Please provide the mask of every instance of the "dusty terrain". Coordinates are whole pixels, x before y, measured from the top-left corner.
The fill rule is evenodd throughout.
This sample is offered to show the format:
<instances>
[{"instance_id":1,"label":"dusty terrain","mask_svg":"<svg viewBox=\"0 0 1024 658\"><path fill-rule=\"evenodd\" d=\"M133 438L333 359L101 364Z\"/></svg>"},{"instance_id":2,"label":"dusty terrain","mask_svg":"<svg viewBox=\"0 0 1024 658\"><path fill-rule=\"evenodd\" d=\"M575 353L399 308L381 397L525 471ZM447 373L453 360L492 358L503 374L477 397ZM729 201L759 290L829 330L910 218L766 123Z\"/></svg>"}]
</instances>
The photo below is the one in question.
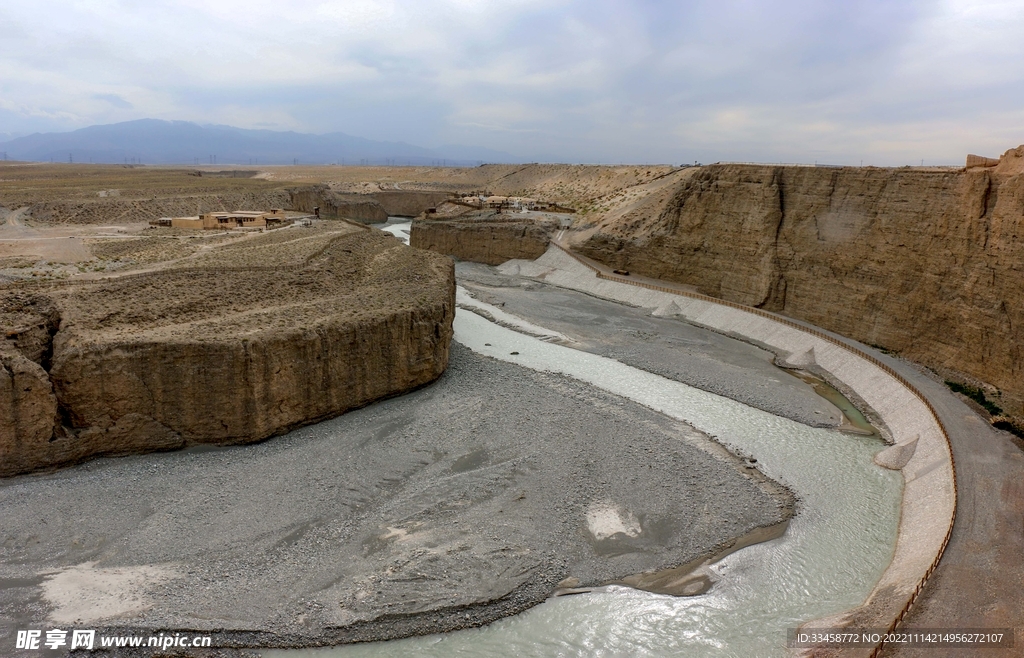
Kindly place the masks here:
<instances>
[{"instance_id":1,"label":"dusty terrain","mask_svg":"<svg viewBox=\"0 0 1024 658\"><path fill-rule=\"evenodd\" d=\"M256 441L425 384L446 368L454 306L454 282L451 263L443 257L408 248L382 232L331 221L312 228L295 227L216 241L148 272L98 277L87 275L67 281L14 283L0 289L0 310L6 338L0 346L3 363L0 426L0 474L9 475L95 456L175 448L201 443L240 443ZM126 247L136 259L167 240L142 238L103 247Z\"/></svg>"},{"instance_id":2,"label":"dusty terrain","mask_svg":"<svg viewBox=\"0 0 1024 658\"><path fill-rule=\"evenodd\" d=\"M490 467L521 461L493 459L553 432L571 436L583 446L575 457L558 445L544 446L553 461L583 465L572 471L608 484L610 493L637 489L629 473L638 455L622 452L621 437L633 448L657 431L686 435L685 428L650 430L658 423L586 388L565 397L564 383L454 350L452 377L468 380L466 389L444 377L432 387L260 445L202 454L183 452L95 463L60 474L8 480L15 522L4 545L15 552L3 560L8 587L0 597L6 625L74 609L74 601L45 598L40 589L44 569L78 576L75 565L101 580L124 568L150 596L115 623L140 627L227 627L223 637L242 644L334 642L475 625L520 610L545 596L562 575L590 574L583 583L600 583L614 568L581 559L570 568L551 548L565 538L536 527L537 518L569 528L592 493L575 479L554 484L547 499L502 530L492 527L496 510L524 500L495 484ZM183 206L176 196L211 206L296 200L296 189L308 195L297 210L326 199L308 193L317 184L333 198L356 200L377 221L400 203L402 216L441 195L473 192L533 196L578 209L570 236L580 250L614 267L690 285L706 293L806 319L976 384L1008 411L1022 413L1019 363L1021 170L1024 154L1017 148L995 165L965 170L725 166L678 169L669 167L488 166L472 168L273 167L243 177L191 176L185 171L108 168L0 168L0 273L7 280L82 280L165 267L254 269L279 247L249 250L246 236L181 234L146 229L144 220ZM969 488L947 557L910 622L930 626L949 625L969 605L978 624L1012 622L1019 575L1013 559L1020 547L1019 451L1007 434L991 430L961 404L938 409L963 434L980 422L976 443L954 443ZM754 366L757 357L697 336L666 339L652 318L623 318L592 300L562 300L556 310L536 302L534 289L501 282L463 263L461 273L486 298L565 331L590 324L609 326L574 332L589 349L810 424L833 424L832 411L794 384L769 383L771 365ZM216 561L228 533L198 535L184 577L169 555L192 549L171 543L154 552L131 526L110 527L111 542L61 544L55 536L36 547L28 528L33 500L42 489L79 478L57 498L105 500L98 487L137 491L138 466L154 477L169 462L194 486L196 514L214 514L204 500L225 500L211 524L259 510L255 540L237 520L225 562ZM194 297L162 318L167 296L156 288L118 306L121 290L92 283L67 288L98 291L93 298L54 297L51 284L30 286L4 321L30 329L8 340L4 360L11 391L46 386L58 342L49 338L66 302L85 322L81 341L92 341L87 325L140 317L153 337L179 339L193 329L174 321L193 313ZM409 469L452 474L468 515L479 514L479 533L458 539L491 551L465 563L438 562L441 576L429 570L437 537L455 546L448 503L407 517L408 500L437 501L427 489L406 482ZM445 403L479 393L485 398L476 422L508 417L514 437L468 425L421 406L407 414L396 406L446 388L456 387ZM243 484L226 461L202 477L187 474L209 456L291 449L307 439L317 441L316 463L297 453L253 468L260 482ZM531 247L519 233L484 242L467 223L442 236L440 252L464 247L467 260L484 260ZM730 498L737 509L760 510L737 526L725 510L716 520L724 537L777 518L785 498L762 488L771 505ZM388 615L447 587L455 568L487 605L457 598L408 617ZM143 611L169 580L174 601L197 600L210 608L238 605L238 617L186 619L173 606ZM362 546L362 557L339 577L337 563L315 567L307 582L295 574L339 538ZM316 470L317 496L309 522L295 512L309 500L261 509L265 481L278 498L309 491L293 484ZM248 592L303 582L298 595L285 587L278 596L297 613L271 619ZM237 332L236 308L221 316L200 304L197 327L211 336ZM162 504L144 497L134 522L177 519L185 493ZM371 465L350 465L351 445L328 431L333 422L358 434L359 449L382 444ZM118 427L104 402L91 411L90 422L109 439L138 434L141 425ZM39 394L19 414L22 423L52 424L56 407ZM684 554L653 544L631 558L646 566L678 564ZM535 553L540 567L511 579L480 576L496 561L519 567ZM518 402L486 387L498 380L513 382L532 408L550 411L524 416ZM310 252L295 245L280 251L283 265L300 271ZM261 552L300 551L278 562L275 579L252 575L267 570ZM243 298L237 314L263 318L258 295ZM336 481L361 494L330 508ZM618 474L595 474L590 454L606 455ZM409 441L441 444L443 454L406 451ZM665 355L687 344L685 368L667 365ZM588 426L593 408L627 415ZM142 378L169 359L155 354L133 376ZM304 595L308 591L331 591L330 606ZM402 543L425 527L430 543ZM520 546L535 542L531 554L507 547L513 535ZM357 592L339 589L347 581L369 583ZM206 286L213 289L230 279L209 276ZM57 528L70 533L70 515ZM545 225L542 242L557 229ZM385 591L407 596L374 598ZM281 636L259 635L262 626ZM231 413L250 415L244 404Z\"/></svg>"}]
</instances>

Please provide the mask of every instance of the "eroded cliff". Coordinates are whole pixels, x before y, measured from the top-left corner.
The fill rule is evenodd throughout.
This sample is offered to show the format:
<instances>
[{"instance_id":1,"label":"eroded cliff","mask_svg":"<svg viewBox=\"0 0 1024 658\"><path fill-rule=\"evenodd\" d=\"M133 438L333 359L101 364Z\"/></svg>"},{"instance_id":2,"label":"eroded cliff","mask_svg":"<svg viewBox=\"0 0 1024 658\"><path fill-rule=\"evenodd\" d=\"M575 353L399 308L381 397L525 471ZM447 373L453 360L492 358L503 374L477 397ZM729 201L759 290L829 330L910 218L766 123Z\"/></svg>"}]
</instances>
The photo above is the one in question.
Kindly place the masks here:
<instances>
[{"instance_id":1,"label":"eroded cliff","mask_svg":"<svg viewBox=\"0 0 1024 658\"><path fill-rule=\"evenodd\" d=\"M1024 175L992 169L942 170L715 165L679 175L670 193L634 208L611 212L579 237L577 248L584 254L618 268L696 286L703 293L793 316L939 369L949 368L998 387L1009 410L1021 414L1024 299L1021 287L1024 264Z\"/></svg>"},{"instance_id":2,"label":"eroded cliff","mask_svg":"<svg viewBox=\"0 0 1024 658\"><path fill-rule=\"evenodd\" d=\"M409 245L470 261L496 265L511 259L535 259L544 253L548 245L552 222L541 222L490 213L488 218L463 218L448 220L419 219L412 222Z\"/></svg>"},{"instance_id":3,"label":"eroded cliff","mask_svg":"<svg viewBox=\"0 0 1024 658\"><path fill-rule=\"evenodd\" d=\"M10 327L0 348L0 475L5 476L102 455L169 449L200 443L230 444L256 441L428 383L446 368L454 314L454 275L450 259L404 246L383 233L346 226L321 229L288 229L252 237L199 254L182 266L141 274L49 287L10 287L0 291L4 325Z\"/></svg>"},{"instance_id":4,"label":"eroded cliff","mask_svg":"<svg viewBox=\"0 0 1024 658\"><path fill-rule=\"evenodd\" d=\"M342 218L369 224L386 222L389 214L380 203L368 195L339 193L331 190L327 184L314 185L289 189L290 201L290 208L312 214L315 208L319 208L320 216L326 218Z\"/></svg>"}]
</instances>

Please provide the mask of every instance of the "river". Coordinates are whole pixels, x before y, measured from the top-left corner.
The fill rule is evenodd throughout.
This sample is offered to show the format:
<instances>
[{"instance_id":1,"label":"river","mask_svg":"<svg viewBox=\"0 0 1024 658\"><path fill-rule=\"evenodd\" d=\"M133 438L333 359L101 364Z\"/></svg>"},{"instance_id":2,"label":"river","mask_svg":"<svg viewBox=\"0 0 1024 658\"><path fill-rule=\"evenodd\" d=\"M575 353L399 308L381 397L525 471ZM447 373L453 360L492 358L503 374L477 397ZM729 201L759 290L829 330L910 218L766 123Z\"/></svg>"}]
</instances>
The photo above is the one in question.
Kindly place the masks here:
<instances>
[{"instance_id":1,"label":"river","mask_svg":"<svg viewBox=\"0 0 1024 658\"><path fill-rule=\"evenodd\" d=\"M785 656L786 630L807 621L861 604L893 556L902 490L902 475L875 466L871 457L885 446L879 438L813 428L612 360L515 332L460 307L455 318L455 340L479 353L534 369L565 374L687 422L730 447L756 458L763 473L790 487L799 498L798 512L781 538L744 548L709 566L715 584L706 594L690 597L663 596L621 587L610 587L598 592L551 599L524 613L478 629L394 641L309 650L265 651L265 656L279 658L353 658L395 656L743 656ZM503 312L492 307L494 317Z\"/></svg>"}]
</instances>

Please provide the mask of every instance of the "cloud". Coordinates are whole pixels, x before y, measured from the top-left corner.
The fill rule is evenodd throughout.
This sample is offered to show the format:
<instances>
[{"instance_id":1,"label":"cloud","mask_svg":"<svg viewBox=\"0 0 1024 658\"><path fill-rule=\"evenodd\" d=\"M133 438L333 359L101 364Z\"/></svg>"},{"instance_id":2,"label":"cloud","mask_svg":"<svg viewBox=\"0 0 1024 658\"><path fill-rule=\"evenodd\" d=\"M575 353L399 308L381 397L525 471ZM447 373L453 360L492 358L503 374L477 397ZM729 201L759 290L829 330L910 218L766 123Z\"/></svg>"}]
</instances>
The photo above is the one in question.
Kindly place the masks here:
<instances>
[{"instance_id":1,"label":"cloud","mask_svg":"<svg viewBox=\"0 0 1024 658\"><path fill-rule=\"evenodd\" d=\"M93 98L100 100L106 101L116 108L123 109L134 109L134 105L127 101L117 94L94 94Z\"/></svg>"},{"instance_id":2,"label":"cloud","mask_svg":"<svg viewBox=\"0 0 1024 658\"><path fill-rule=\"evenodd\" d=\"M877 164L959 161L967 150L996 153L1024 141L1020 128L1024 123L1024 12L1017 2L954 0L851 0L846 2L725 0L668 3L657 0L513 0L497 3L474 0L301 0L285 3L260 0L45 1L7 5L0 13L5 38L0 44L0 132L61 129L147 117L317 132L341 131L365 137L431 145L454 142L493 147L525 157L581 161L709 161L722 160L871 162Z\"/></svg>"}]
</instances>

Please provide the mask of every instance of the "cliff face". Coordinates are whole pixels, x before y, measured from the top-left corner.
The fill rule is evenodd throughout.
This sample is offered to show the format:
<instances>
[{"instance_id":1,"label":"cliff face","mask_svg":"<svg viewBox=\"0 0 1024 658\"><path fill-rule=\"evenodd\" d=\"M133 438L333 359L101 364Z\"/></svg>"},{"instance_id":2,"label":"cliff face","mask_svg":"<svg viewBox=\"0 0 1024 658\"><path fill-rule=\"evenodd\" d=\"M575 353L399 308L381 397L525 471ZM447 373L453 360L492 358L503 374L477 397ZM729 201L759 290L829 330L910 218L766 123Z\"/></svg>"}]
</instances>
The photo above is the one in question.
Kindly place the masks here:
<instances>
[{"instance_id":1,"label":"cliff face","mask_svg":"<svg viewBox=\"0 0 1024 658\"><path fill-rule=\"evenodd\" d=\"M290 208L306 212L313 212L313 208L319 206L321 210L321 217L332 218L344 218L369 224L386 222L389 216L414 217L435 206L452 195L448 192L444 192L393 190L365 193L341 192L333 190L325 183L311 186L290 189Z\"/></svg>"},{"instance_id":2,"label":"cliff face","mask_svg":"<svg viewBox=\"0 0 1024 658\"><path fill-rule=\"evenodd\" d=\"M450 259L399 245L388 235L346 227L340 231L287 230L257 237L221 250L209 265L56 287L30 294L16 289L0 291L5 323L13 327L0 348L0 477L77 461L93 456L170 449L201 443L229 444L256 441L431 382L446 369L454 314L454 274ZM56 313L59 328L46 323ZM261 264L245 265L253 257Z\"/></svg>"},{"instance_id":3,"label":"cliff face","mask_svg":"<svg viewBox=\"0 0 1024 658\"><path fill-rule=\"evenodd\" d=\"M416 220L411 224L410 245L419 248L453 256L461 260L497 265L511 259L536 259L546 251L549 241L548 228L530 221Z\"/></svg>"},{"instance_id":4,"label":"cliff face","mask_svg":"<svg viewBox=\"0 0 1024 658\"><path fill-rule=\"evenodd\" d=\"M321 218L343 218L367 224L387 222L388 213L379 202L368 195L336 193L324 184L287 190L290 196L290 208L301 212L313 213L315 207L319 207Z\"/></svg>"},{"instance_id":5,"label":"cliff face","mask_svg":"<svg viewBox=\"0 0 1024 658\"><path fill-rule=\"evenodd\" d=\"M634 216L627 213L601 223L578 247L582 253L618 268L697 286L703 293L793 316L872 345L880 345L926 365L957 370L1000 388L1016 413L1021 413L1024 309L1024 176L983 169L959 171L721 165L705 167L685 178L665 201Z\"/></svg>"},{"instance_id":6,"label":"cliff face","mask_svg":"<svg viewBox=\"0 0 1024 658\"><path fill-rule=\"evenodd\" d=\"M388 216L415 217L425 212L428 208L435 207L451 196L450 192L432 192L422 191L389 190L369 194L374 200L381 204Z\"/></svg>"}]
</instances>

